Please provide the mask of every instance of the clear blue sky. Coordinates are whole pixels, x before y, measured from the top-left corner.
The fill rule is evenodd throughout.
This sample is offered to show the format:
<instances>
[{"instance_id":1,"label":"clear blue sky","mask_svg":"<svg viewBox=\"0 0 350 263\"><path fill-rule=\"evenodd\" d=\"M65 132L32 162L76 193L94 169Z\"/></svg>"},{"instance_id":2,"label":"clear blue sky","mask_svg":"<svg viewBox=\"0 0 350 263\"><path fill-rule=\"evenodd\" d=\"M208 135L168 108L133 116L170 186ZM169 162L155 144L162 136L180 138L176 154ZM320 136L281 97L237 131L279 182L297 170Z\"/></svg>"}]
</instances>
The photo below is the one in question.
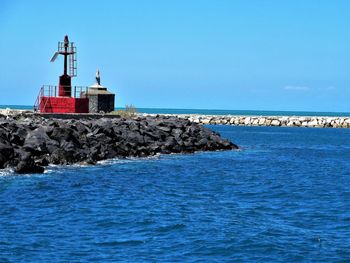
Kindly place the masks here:
<instances>
[{"instance_id":1,"label":"clear blue sky","mask_svg":"<svg viewBox=\"0 0 350 263\"><path fill-rule=\"evenodd\" d=\"M210 0L187 0L167 1L163 0L87 1L30 1L0 0L0 55L0 104L32 105L42 84L56 84L63 67L62 57L52 64L49 60L57 48L57 41L62 41L66 33L76 43L78 50L78 77L73 79L73 85L93 85L96 68L101 70L101 82L116 94L116 106L133 103L137 107L228 109L249 110L277 110L350 111L350 0Z\"/></svg>"}]
</instances>

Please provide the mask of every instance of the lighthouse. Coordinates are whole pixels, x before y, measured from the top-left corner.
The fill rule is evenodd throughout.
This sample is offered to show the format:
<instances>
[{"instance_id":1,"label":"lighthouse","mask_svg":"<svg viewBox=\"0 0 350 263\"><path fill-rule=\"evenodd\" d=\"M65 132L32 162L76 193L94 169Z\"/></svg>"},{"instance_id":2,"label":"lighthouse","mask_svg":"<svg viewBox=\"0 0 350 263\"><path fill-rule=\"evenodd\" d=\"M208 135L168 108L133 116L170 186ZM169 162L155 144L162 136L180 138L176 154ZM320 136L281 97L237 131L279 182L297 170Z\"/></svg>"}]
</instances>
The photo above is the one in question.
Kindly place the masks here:
<instances>
[{"instance_id":1,"label":"lighthouse","mask_svg":"<svg viewBox=\"0 0 350 263\"><path fill-rule=\"evenodd\" d=\"M54 85L43 85L40 90L34 105L34 111L42 113L106 113L114 111L114 106L115 94L108 91L106 87L102 86L100 80L100 74L99 69L96 73L96 83L93 85L88 87L80 86L72 86L72 78L77 76L77 58L76 60L77 51L73 42L70 42L68 36L66 35L63 42L58 42L58 49L51 58L51 62L55 62L59 56L63 56L63 74L59 76L59 81L58 86Z\"/></svg>"},{"instance_id":2,"label":"lighthouse","mask_svg":"<svg viewBox=\"0 0 350 263\"><path fill-rule=\"evenodd\" d=\"M51 59L51 63L57 59L59 55L63 56L63 74L59 78L58 86L54 85L43 85L41 88L34 106L34 111L40 111L40 113L89 113L89 100L87 96L88 87L72 86L72 78L77 76L77 63L76 56L77 52L74 43L69 41L68 35L66 35L63 42L58 42L58 48Z\"/></svg>"}]
</instances>

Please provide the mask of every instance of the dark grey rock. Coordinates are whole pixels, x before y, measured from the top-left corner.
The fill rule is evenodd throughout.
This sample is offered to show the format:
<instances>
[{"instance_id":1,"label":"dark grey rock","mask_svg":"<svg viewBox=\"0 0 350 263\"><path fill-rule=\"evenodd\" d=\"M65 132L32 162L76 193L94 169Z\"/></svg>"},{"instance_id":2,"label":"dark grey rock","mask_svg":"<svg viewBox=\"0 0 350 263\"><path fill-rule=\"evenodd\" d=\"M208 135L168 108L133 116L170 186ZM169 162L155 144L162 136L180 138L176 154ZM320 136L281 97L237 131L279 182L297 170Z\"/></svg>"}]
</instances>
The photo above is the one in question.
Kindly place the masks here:
<instances>
[{"instance_id":1,"label":"dark grey rock","mask_svg":"<svg viewBox=\"0 0 350 263\"><path fill-rule=\"evenodd\" d=\"M7 145L2 143L0 143L0 169L3 169L9 161L13 158L14 154L14 151L11 145Z\"/></svg>"},{"instance_id":2,"label":"dark grey rock","mask_svg":"<svg viewBox=\"0 0 350 263\"><path fill-rule=\"evenodd\" d=\"M138 157L150 156L160 153L164 154L175 153L191 153L197 151L226 150L239 148L230 142L221 138L219 134L199 125L186 120L168 116L146 117L138 117L134 119L126 119L118 117L112 119L103 118L97 119L87 118L83 120L73 119L45 119L35 115L25 118L20 116L12 119L0 120L0 169L7 167L15 167L18 173L37 173L43 171L43 167L52 164L61 164L86 163L93 164L100 160L111 158Z\"/></svg>"},{"instance_id":3,"label":"dark grey rock","mask_svg":"<svg viewBox=\"0 0 350 263\"><path fill-rule=\"evenodd\" d=\"M16 173L22 174L35 173L43 173L45 169L42 167L38 165L36 165L32 159L26 159L28 160L23 160L19 162L15 169Z\"/></svg>"}]
</instances>

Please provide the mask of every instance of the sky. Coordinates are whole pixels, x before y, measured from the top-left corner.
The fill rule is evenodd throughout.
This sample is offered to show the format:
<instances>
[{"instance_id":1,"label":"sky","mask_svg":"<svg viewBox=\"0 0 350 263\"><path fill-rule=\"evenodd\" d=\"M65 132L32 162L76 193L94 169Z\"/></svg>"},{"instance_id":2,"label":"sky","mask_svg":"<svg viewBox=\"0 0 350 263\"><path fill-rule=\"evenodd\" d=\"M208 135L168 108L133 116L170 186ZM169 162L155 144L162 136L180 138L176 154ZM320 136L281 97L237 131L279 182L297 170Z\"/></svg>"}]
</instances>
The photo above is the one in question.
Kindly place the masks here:
<instances>
[{"instance_id":1,"label":"sky","mask_svg":"<svg viewBox=\"0 0 350 263\"><path fill-rule=\"evenodd\" d=\"M63 57L50 64L50 59L56 50L58 41L62 41L66 33L77 46L78 76L72 80L73 85L84 86L94 84L96 69L101 71L101 84L116 94L116 107L122 107L127 104L132 104L136 107L202 109L261 110L318 111L350 112L350 0L180 0L172 1L158 0L90 1L0 0L0 7L0 105L33 105L40 88L44 84L58 85L58 76L63 73Z\"/></svg>"}]
</instances>

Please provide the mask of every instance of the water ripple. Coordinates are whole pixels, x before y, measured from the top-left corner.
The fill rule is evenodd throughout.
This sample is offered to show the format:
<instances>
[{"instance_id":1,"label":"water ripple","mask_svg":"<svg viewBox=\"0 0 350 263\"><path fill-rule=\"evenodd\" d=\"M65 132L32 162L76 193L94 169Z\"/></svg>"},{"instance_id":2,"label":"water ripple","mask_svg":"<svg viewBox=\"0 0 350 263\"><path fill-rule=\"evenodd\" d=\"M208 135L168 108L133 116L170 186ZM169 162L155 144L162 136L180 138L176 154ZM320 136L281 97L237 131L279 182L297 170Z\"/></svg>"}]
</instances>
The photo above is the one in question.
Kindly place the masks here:
<instances>
[{"instance_id":1,"label":"water ripple","mask_svg":"<svg viewBox=\"0 0 350 263\"><path fill-rule=\"evenodd\" d=\"M151 261L172 262L304 262L350 261L350 162L350 129L300 129L294 128L210 126L242 147L241 151L212 152L178 155L163 155L152 158L103 161L96 166L49 167L46 174L18 176L8 170L0 172L0 262L120 262L147 262Z\"/></svg>"}]
</instances>

